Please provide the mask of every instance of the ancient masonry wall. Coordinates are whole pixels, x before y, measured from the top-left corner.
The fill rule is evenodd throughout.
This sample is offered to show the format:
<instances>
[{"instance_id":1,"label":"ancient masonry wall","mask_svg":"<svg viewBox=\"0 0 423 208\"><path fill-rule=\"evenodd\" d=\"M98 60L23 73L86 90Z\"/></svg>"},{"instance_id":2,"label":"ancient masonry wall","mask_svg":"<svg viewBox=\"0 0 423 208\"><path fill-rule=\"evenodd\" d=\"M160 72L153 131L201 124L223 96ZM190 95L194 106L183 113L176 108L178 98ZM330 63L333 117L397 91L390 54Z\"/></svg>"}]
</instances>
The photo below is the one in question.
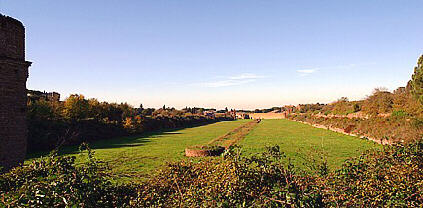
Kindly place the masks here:
<instances>
[{"instance_id":1,"label":"ancient masonry wall","mask_svg":"<svg viewBox=\"0 0 423 208\"><path fill-rule=\"evenodd\" d=\"M3 170L7 170L22 163L25 157L27 144L26 139L27 135L26 114L26 103L27 99L26 90L26 81L28 77L28 68L32 63L25 61L25 29L22 23L10 17L0 14L0 166Z\"/></svg>"}]
</instances>

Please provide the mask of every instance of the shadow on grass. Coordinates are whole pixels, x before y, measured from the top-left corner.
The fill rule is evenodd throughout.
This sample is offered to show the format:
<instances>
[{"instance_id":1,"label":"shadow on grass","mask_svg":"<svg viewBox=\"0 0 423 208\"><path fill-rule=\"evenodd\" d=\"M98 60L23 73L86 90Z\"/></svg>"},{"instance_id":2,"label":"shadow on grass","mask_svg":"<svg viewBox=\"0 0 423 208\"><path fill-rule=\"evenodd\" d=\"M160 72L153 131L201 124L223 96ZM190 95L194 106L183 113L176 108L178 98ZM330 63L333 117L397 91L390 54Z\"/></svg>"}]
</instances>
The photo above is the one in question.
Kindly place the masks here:
<instances>
[{"instance_id":1,"label":"shadow on grass","mask_svg":"<svg viewBox=\"0 0 423 208\"><path fill-rule=\"evenodd\" d=\"M170 129L161 130L150 132L148 132L136 135L115 138L96 141L88 142L91 149L95 150L100 149L107 149L129 147L133 147L142 146L146 143L151 142L151 138L158 138L167 135L177 135L182 133L176 131L207 125L213 124L216 122L211 122L213 123L209 123L201 125L193 125L185 127ZM59 155L74 154L79 152L79 145L74 145L70 146L66 146L62 147L59 151ZM51 151L43 151L41 152L30 153L26 155L26 160L30 160L49 155Z\"/></svg>"}]
</instances>

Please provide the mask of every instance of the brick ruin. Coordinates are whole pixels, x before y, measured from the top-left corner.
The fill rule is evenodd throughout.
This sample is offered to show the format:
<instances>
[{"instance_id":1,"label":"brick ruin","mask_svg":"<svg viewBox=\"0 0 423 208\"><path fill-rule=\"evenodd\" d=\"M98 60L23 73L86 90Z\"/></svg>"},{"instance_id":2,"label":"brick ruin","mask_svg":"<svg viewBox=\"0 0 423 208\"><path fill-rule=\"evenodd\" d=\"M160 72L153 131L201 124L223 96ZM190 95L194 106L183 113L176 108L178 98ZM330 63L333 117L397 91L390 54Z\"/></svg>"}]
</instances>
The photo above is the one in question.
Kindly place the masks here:
<instances>
[{"instance_id":1,"label":"brick ruin","mask_svg":"<svg viewBox=\"0 0 423 208\"><path fill-rule=\"evenodd\" d=\"M27 97L26 88L26 81L28 77L28 69L32 62L25 61L25 29L22 23L15 19L0 14L0 166L5 170L9 169L18 165L23 162L26 152L27 141L26 108Z\"/></svg>"}]
</instances>

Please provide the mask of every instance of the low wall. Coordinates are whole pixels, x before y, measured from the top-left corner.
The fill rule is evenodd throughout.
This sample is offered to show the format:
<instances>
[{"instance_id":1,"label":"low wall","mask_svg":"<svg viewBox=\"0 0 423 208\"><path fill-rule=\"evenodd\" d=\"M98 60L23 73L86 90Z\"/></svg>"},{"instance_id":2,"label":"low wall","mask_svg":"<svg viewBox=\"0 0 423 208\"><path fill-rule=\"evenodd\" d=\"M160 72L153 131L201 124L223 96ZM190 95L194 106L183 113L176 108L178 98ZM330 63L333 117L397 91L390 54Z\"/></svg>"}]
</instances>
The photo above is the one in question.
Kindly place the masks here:
<instances>
[{"instance_id":1,"label":"low wall","mask_svg":"<svg viewBox=\"0 0 423 208\"><path fill-rule=\"evenodd\" d=\"M364 135L359 135L351 133L350 132L350 128L344 129L327 126L319 124L315 124L307 122L301 121L291 120L294 121L305 124L310 125L317 128L325 129L346 135L362 138L360 139L366 139L375 142L379 144L386 145L390 145L391 143L387 140L382 140L374 138Z\"/></svg>"},{"instance_id":2,"label":"low wall","mask_svg":"<svg viewBox=\"0 0 423 208\"><path fill-rule=\"evenodd\" d=\"M250 113L249 115L250 119L284 119L286 118L286 114L284 113Z\"/></svg>"}]
</instances>

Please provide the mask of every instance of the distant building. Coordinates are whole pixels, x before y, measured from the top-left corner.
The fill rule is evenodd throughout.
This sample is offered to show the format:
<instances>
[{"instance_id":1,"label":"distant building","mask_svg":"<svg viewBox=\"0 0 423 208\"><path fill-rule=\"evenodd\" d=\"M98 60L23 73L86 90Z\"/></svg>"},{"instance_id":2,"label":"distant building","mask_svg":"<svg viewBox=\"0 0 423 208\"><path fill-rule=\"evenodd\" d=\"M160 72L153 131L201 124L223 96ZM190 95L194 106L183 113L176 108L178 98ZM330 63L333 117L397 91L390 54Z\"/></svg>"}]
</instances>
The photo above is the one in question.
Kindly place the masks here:
<instances>
[{"instance_id":1,"label":"distant building","mask_svg":"<svg viewBox=\"0 0 423 208\"><path fill-rule=\"evenodd\" d=\"M215 117L216 112L213 110L207 110L209 111L204 111L203 114L204 116Z\"/></svg>"},{"instance_id":2,"label":"distant building","mask_svg":"<svg viewBox=\"0 0 423 208\"><path fill-rule=\"evenodd\" d=\"M236 112L236 118L239 119L250 119L249 114L247 113L242 112L238 112L237 114Z\"/></svg>"},{"instance_id":3,"label":"distant building","mask_svg":"<svg viewBox=\"0 0 423 208\"><path fill-rule=\"evenodd\" d=\"M44 92L32 90L27 90L27 96L29 100L34 101L40 100L40 99L48 101L60 101L60 94L56 92Z\"/></svg>"}]
</instances>

